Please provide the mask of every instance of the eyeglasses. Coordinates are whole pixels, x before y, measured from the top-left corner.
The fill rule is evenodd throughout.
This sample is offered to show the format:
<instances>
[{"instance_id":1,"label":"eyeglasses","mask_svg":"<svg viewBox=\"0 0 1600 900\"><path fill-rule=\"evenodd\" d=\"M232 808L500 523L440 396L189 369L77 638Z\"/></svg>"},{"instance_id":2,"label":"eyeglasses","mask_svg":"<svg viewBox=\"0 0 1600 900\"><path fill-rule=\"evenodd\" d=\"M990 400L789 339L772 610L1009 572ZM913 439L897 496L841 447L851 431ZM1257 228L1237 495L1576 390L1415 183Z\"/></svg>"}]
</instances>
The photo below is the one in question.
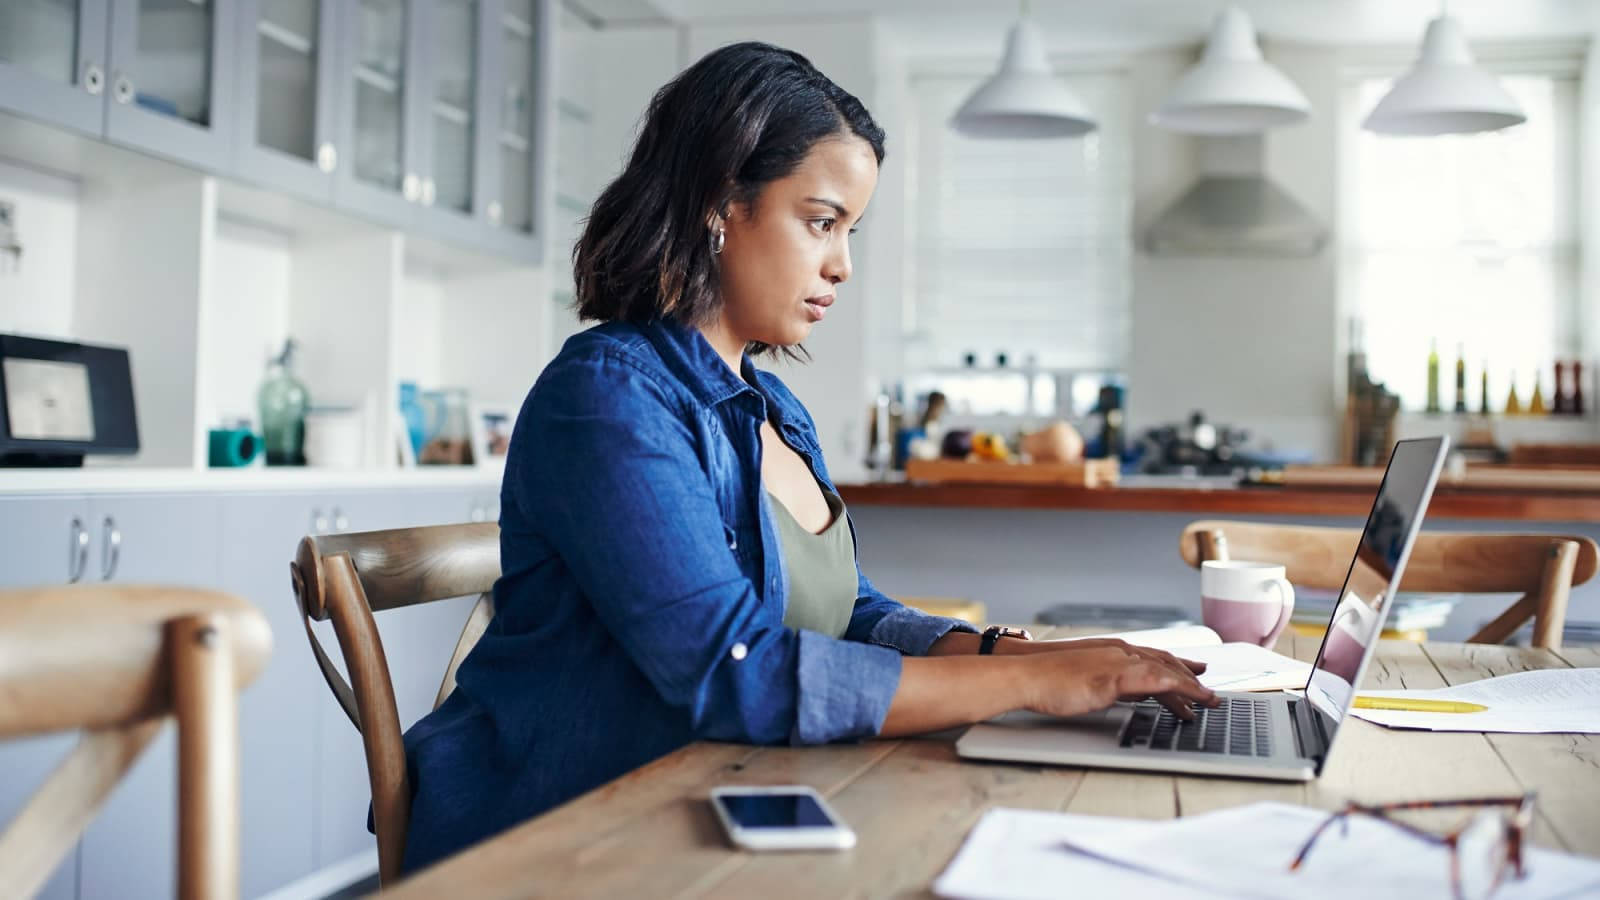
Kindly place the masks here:
<instances>
[{"instance_id":1,"label":"eyeglasses","mask_svg":"<svg viewBox=\"0 0 1600 900\"><path fill-rule=\"evenodd\" d=\"M1352 803L1323 822L1309 837L1289 867L1291 871L1297 870L1307 858L1314 843L1335 822L1341 822L1347 831L1350 814L1361 814L1376 817L1418 838L1449 847L1451 854L1451 882L1455 900L1482 900L1493 894L1511 871L1520 879L1525 873L1522 854L1525 839L1532 822L1535 794L1531 792L1519 797L1421 801L1370 806ZM1482 809L1456 829L1443 835L1434 834L1393 817L1393 813L1412 810L1478 807L1503 807L1497 810Z\"/></svg>"}]
</instances>

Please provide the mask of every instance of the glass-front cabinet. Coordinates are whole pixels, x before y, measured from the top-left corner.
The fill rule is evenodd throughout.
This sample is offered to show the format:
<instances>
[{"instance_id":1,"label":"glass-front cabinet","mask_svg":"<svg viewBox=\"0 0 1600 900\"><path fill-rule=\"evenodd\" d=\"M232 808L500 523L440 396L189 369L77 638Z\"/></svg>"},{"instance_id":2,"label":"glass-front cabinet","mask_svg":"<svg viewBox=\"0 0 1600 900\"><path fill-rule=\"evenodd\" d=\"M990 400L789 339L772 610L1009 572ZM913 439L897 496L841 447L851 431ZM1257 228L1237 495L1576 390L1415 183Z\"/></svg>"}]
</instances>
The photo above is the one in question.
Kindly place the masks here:
<instances>
[{"instance_id":1,"label":"glass-front cabinet","mask_svg":"<svg viewBox=\"0 0 1600 900\"><path fill-rule=\"evenodd\" d=\"M540 146L547 120L543 88L551 78L549 30L546 4L540 0L503 0L497 38L499 52L490 56L499 63L493 75L496 107L499 114L496 156L497 170L493 193L487 208L488 219L510 239L527 241L542 237L539 212L538 175L542 159Z\"/></svg>"},{"instance_id":2,"label":"glass-front cabinet","mask_svg":"<svg viewBox=\"0 0 1600 900\"><path fill-rule=\"evenodd\" d=\"M341 69L341 160L336 181L336 199L342 207L400 226L411 226L422 201L423 121L430 105L421 78L417 77L427 36L421 22L424 12L422 0L342 0L343 54Z\"/></svg>"},{"instance_id":3,"label":"glass-front cabinet","mask_svg":"<svg viewBox=\"0 0 1600 900\"><path fill-rule=\"evenodd\" d=\"M107 85L106 136L112 141L214 171L224 171L231 162L230 116L234 110L232 85L236 68L230 57L236 3L219 0L113 0Z\"/></svg>"},{"instance_id":4,"label":"glass-front cabinet","mask_svg":"<svg viewBox=\"0 0 1600 900\"><path fill-rule=\"evenodd\" d=\"M106 0L3 0L0 4L0 110L43 121L94 136L103 135L107 37L109 10Z\"/></svg>"},{"instance_id":5,"label":"glass-front cabinet","mask_svg":"<svg viewBox=\"0 0 1600 900\"><path fill-rule=\"evenodd\" d=\"M338 0L239 0L237 115L236 170L245 178L322 202L332 201L333 177L340 160L337 134Z\"/></svg>"}]
</instances>

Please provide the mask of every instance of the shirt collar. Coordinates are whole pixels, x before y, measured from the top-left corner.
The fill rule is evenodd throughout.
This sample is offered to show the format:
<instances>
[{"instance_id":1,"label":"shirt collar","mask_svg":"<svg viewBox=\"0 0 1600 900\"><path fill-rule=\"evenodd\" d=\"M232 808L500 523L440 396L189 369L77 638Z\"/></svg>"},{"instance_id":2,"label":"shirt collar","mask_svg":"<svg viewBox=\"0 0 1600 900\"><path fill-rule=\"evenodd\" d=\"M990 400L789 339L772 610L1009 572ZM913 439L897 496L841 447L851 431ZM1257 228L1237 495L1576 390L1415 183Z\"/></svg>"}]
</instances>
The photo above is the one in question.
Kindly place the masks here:
<instances>
[{"instance_id":1,"label":"shirt collar","mask_svg":"<svg viewBox=\"0 0 1600 900\"><path fill-rule=\"evenodd\" d=\"M737 377L697 328L668 320L656 320L639 327L643 333L676 376L706 405L715 406L743 393L748 392L764 400L760 391L755 388L756 371L747 353L741 355L741 374Z\"/></svg>"}]
</instances>

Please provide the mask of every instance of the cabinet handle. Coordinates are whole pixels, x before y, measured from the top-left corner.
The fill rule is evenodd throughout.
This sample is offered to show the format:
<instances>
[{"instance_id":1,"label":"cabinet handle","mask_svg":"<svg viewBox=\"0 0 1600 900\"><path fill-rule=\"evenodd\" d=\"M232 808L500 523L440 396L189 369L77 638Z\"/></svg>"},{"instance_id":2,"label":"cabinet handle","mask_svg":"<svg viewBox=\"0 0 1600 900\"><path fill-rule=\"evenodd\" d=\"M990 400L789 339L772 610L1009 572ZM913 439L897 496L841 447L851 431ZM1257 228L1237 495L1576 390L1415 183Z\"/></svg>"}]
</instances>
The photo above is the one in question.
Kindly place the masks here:
<instances>
[{"instance_id":1,"label":"cabinet handle","mask_svg":"<svg viewBox=\"0 0 1600 900\"><path fill-rule=\"evenodd\" d=\"M320 508L314 508L312 512L311 531L313 535L320 535L328 533L329 529L329 519Z\"/></svg>"},{"instance_id":2,"label":"cabinet handle","mask_svg":"<svg viewBox=\"0 0 1600 900\"><path fill-rule=\"evenodd\" d=\"M436 183L432 177L427 177L422 180L421 193L421 202L426 207L433 207L436 196Z\"/></svg>"},{"instance_id":3,"label":"cabinet handle","mask_svg":"<svg viewBox=\"0 0 1600 900\"><path fill-rule=\"evenodd\" d=\"M79 582L85 571L90 540L90 536L81 519L75 516L71 521L71 526L69 542L69 567L67 583L72 584Z\"/></svg>"},{"instance_id":4,"label":"cabinet handle","mask_svg":"<svg viewBox=\"0 0 1600 900\"><path fill-rule=\"evenodd\" d=\"M333 527L335 532L344 532L348 530L350 525L349 520L338 507L333 507Z\"/></svg>"},{"instance_id":5,"label":"cabinet handle","mask_svg":"<svg viewBox=\"0 0 1600 900\"><path fill-rule=\"evenodd\" d=\"M486 212L489 219L492 223L498 225L501 223L503 215L503 207L500 201L496 200L490 202L487 206Z\"/></svg>"},{"instance_id":6,"label":"cabinet handle","mask_svg":"<svg viewBox=\"0 0 1600 900\"><path fill-rule=\"evenodd\" d=\"M101 581L110 581L115 574L120 558L120 548L122 541L122 535L111 515L104 518L103 527L102 562Z\"/></svg>"},{"instance_id":7,"label":"cabinet handle","mask_svg":"<svg viewBox=\"0 0 1600 900\"><path fill-rule=\"evenodd\" d=\"M133 82L124 74L118 72L113 88L114 97L117 102L125 105L131 103L135 96L135 88Z\"/></svg>"},{"instance_id":8,"label":"cabinet handle","mask_svg":"<svg viewBox=\"0 0 1600 900\"><path fill-rule=\"evenodd\" d=\"M100 65L89 61L84 67L82 75L82 85L87 94L94 96L100 96L104 89L104 71Z\"/></svg>"},{"instance_id":9,"label":"cabinet handle","mask_svg":"<svg viewBox=\"0 0 1600 900\"><path fill-rule=\"evenodd\" d=\"M319 169L325 173L332 173L337 167L338 154L335 145L330 142L325 142L318 148L316 161Z\"/></svg>"},{"instance_id":10,"label":"cabinet handle","mask_svg":"<svg viewBox=\"0 0 1600 900\"><path fill-rule=\"evenodd\" d=\"M407 202L417 202L421 192L421 179L414 173L407 173L404 177L402 183L402 195Z\"/></svg>"}]
</instances>

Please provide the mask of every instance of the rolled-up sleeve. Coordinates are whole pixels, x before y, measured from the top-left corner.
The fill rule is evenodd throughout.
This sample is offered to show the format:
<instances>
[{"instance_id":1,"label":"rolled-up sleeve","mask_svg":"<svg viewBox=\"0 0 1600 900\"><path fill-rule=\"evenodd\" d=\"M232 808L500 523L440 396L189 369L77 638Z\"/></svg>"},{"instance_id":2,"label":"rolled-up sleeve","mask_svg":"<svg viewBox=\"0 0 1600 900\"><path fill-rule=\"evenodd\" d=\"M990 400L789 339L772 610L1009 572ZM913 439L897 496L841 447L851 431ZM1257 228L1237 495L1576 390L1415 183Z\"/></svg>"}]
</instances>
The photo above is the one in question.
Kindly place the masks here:
<instances>
[{"instance_id":1,"label":"rolled-up sleeve","mask_svg":"<svg viewBox=\"0 0 1600 900\"><path fill-rule=\"evenodd\" d=\"M953 631L976 633L977 629L963 620L932 615L904 605L878 591L860 570L858 564L858 599L845 635L846 639L892 648L906 655L925 656L938 640Z\"/></svg>"},{"instance_id":2,"label":"rolled-up sleeve","mask_svg":"<svg viewBox=\"0 0 1600 900\"><path fill-rule=\"evenodd\" d=\"M684 709L696 737L758 743L820 743L878 733L900 679L900 655L891 649L785 628L776 604L763 603L724 539L719 502L697 453L696 418L652 375L617 350L562 362L545 370L516 427L530 436L516 445L535 449L508 461L508 480L515 500L549 539L606 628L657 691L670 704Z\"/></svg>"}]
</instances>

